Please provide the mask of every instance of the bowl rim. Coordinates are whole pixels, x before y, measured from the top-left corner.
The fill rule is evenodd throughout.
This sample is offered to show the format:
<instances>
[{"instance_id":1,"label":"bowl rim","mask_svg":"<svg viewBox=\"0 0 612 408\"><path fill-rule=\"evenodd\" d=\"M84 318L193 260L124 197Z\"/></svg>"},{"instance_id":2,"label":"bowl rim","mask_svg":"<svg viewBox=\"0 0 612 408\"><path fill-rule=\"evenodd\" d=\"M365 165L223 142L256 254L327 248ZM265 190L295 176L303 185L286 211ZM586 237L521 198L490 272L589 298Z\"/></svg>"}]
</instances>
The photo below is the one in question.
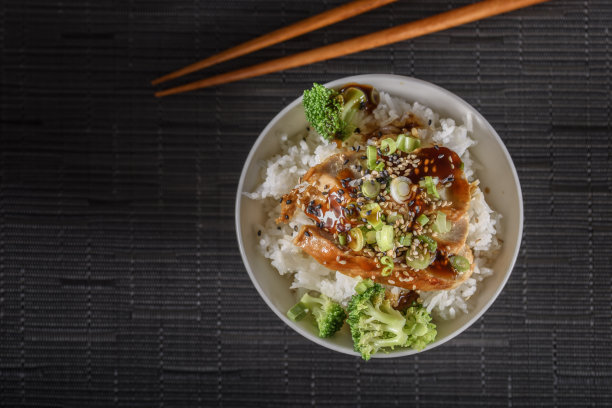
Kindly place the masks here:
<instances>
[{"instance_id":1,"label":"bowl rim","mask_svg":"<svg viewBox=\"0 0 612 408\"><path fill-rule=\"evenodd\" d=\"M351 82L361 82L365 83L369 80L382 78L398 81L418 83L424 86L433 88L443 93L447 97L468 108L475 117L481 120L485 127L495 139L509 163L518 199L519 211L519 222L516 245L508 268L500 284L494 293L486 302L480 311L473 316L459 328L444 338L430 344L422 350L404 349L387 353L376 353L371 358L398 358L413 355L433 349L451 340L472 326L493 304L507 283L516 263L521 246L523 231L524 212L522 191L519 178L513 161L503 141L491 124L480 113L477 109L463 99L452 92L435 84L413 77L391 74L361 74L336 79L323 84L329 87ZM273 117L254 142L244 163L237 188L235 207L235 225L238 244L243 263L252 282L261 297L268 306L285 324L304 337L324 347L347 355L360 356L357 352L326 341L303 329L288 318L285 314L278 310L266 295L253 273L244 248L243 235L240 226L240 214L242 205L244 182L255 153L272 127L288 112L303 101L300 95Z\"/></svg>"}]
</instances>

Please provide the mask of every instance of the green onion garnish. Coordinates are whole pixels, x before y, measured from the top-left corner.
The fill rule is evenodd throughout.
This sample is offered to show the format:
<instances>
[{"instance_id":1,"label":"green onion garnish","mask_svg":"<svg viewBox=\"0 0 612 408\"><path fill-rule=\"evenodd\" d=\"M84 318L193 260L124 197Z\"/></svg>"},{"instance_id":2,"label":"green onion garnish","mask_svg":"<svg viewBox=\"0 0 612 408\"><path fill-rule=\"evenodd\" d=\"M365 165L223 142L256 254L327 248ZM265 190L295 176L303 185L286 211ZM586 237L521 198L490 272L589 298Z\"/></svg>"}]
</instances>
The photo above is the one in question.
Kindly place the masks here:
<instances>
[{"instance_id":1,"label":"green onion garnish","mask_svg":"<svg viewBox=\"0 0 612 408\"><path fill-rule=\"evenodd\" d=\"M401 151L405 151L404 148L405 150L406 135L404 134L399 134L396 139L396 148Z\"/></svg>"},{"instance_id":2,"label":"green onion garnish","mask_svg":"<svg viewBox=\"0 0 612 408\"><path fill-rule=\"evenodd\" d=\"M462 256L456 255L451 257L450 256L450 261L453 268L460 272L464 272L470 269L470 264L467 258L466 258Z\"/></svg>"},{"instance_id":3,"label":"green onion garnish","mask_svg":"<svg viewBox=\"0 0 612 408\"><path fill-rule=\"evenodd\" d=\"M390 214L389 215L387 218L387 222L390 223L394 223L399 219L403 219L403 216L397 213L398 212L394 212Z\"/></svg>"},{"instance_id":4,"label":"green onion garnish","mask_svg":"<svg viewBox=\"0 0 612 408\"><path fill-rule=\"evenodd\" d=\"M381 187L380 183L375 180L366 180L362 183L361 188L361 190L364 195L369 198L373 198L377 197L380 191Z\"/></svg>"},{"instance_id":5,"label":"green onion garnish","mask_svg":"<svg viewBox=\"0 0 612 408\"><path fill-rule=\"evenodd\" d=\"M427 193L431 195L435 198L440 198L439 194L436 187L438 179L434 179L430 176L425 177L419 181L419 185L424 188L426 188Z\"/></svg>"},{"instance_id":6,"label":"green onion garnish","mask_svg":"<svg viewBox=\"0 0 612 408\"><path fill-rule=\"evenodd\" d=\"M415 270L421 270L427 268L431 264L432 260L432 256L428 251L422 252L422 249L419 254L419 257L413 258L413 260L407 260L406 262L409 267Z\"/></svg>"},{"instance_id":7,"label":"green onion garnish","mask_svg":"<svg viewBox=\"0 0 612 408\"><path fill-rule=\"evenodd\" d=\"M375 146L369 145L371 146L367 146L366 152L367 160L367 168L371 170L375 170L375 168L377 165L377 150Z\"/></svg>"},{"instance_id":8,"label":"green onion garnish","mask_svg":"<svg viewBox=\"0 0 612 408\"><path fill-rule=\"evenodd\" d=\"M306 316L308 310L306 306L301 302L297 302L292 308L288 310L287 315L292 321L298 321L302 319Z\"/></svg>"},{"instance_id":9,"label":"green onion garnish","mask_svg":"<svg viewBox=\"0 0 612 408\"><path fill-rule=\"evenodd\" d=\"M429 221L429 219L425 214L421 214L416 220L421 226L425 226Z\"/></svg>"},{"instance_id":10,"label":"green onion garnish","mask_svg":"<svg viewBox=\"0 0 612 408\"><path fill-rule=\"evenodd\" d=\"M393 248L394 244L394 230L392 226L388 225L384 225L380 230L376 232L376 241L380 251L385 252Z\"/></svg>"},{"instance_id":11,"label":"green onion garnish","mask_svg":"<svg viewBox=\"0 0 612 408\"><path fill-rule=\"evenodd\" d=\"M425 235L420 235L416 237L424 244L428 246L429 251L434 252L436 251L437 247L437 242L430 237Z\"/></svg>"},{"instance_id":12,"label":"green onion garnish","mask_svg":"<svg viewBox=\"0 0 612 408\"><path fill-rule=\"evenodd\" d=\"M376 243L376 231L374 230L369 230L365 235L365 239L367 244L372 244Z\"/></svg>"},{"instance_id":13,"label":"green onion garnish","mask_svg":"<svg viewBox=\"0 0 612 408\"><path fill-rule=\"evenodd\" d=\"M393 139L389 138L385 138L387 139L382 140L380 147L381 151L382 152L386 155L390 155L394 153L395 152L397 148L396 143Z\"/></svg>"},{"instance_id":14,"label":"green onion garnish","mask_svg":"<svg viewBox=\"0 0 612 408\"><path fill-rule=\"evenodd\" d=\"M404 145L405 150L404 151L408 153L413 151L421 146L420 140L412 137L408 137L406 138L405 147Z\"/></svg>"},{"instance_id":15,"label":"green onion garnish","mask_svg":"<svg viewBox=\"0 0 612 408\"><path fill-rule=\"evenodd\" d=\"M376 229L380 229L383 224L380 218L381 209L379 203L369 203L361 207L360 213L360 217L365 220Z\"/></svg>"},{"instance_id":16,"label":"green onion garnish","mask_svg":"<svg viewBox=\"0 0 612 408\"><path fill-rule=\"evenodd\" d=\"M382 276L389 276L393 270L394 266L393 259L388 256L384 256L380 258L380 260L381 264L385 266L382 270Z\"/></svg>"},{"instance_id":17,"label":"green onion garnish","mask_svg":"<svg viewBox=\"0 0 612 408\"><path fill-rule=\"evenodd\" d=\"M407 153L410 153L421 145L419 139L403 134L399 134L396 141L397 149Z\"/></svg>"},{"instance_id":18,"label":"green onion garnish","mask_svg":"<svg viewBox=\"0 0 612 408\"><path fill-rule=\"evenodd\" d=\"M345 244L346 246L346 236L343 234L339 234L338 236L339 244L344 246Z\"/></svg>"},{"instance_id":19,"label":"green onion garnish","mask_svg":"<svg viewBox=\"0 0 612 408\"><path fill-rule=\"evenodd\" d=\"M403 235L401 236L399 240L400 245L405 246L410 246L412 242L412 234L408 233L409 234Z\"/></svg>"},{"instance_id":20,"label":"green onion garnish","mask_svg":"<svg viewBox=\"0 0 612 408\"><path fill-rule=\"evenodd\" d=\"M410 181L407 177L400 176L393 179L389 185L391 197L397 202L401 204L408 200L410 196L411 192Z\"/></svg>"},{"instance_id":21,"label":"green onion garnish","mask_svg":"<svg viewBox=\"0 0 612 408\"><path fill-rule=\"evenodd\" d=\"M364 244L364 235L360 228L354 228L349 231L349 236L351 240L348 245L351 250L355 251L359 251L363 248Z\"/></svg>"},{"instance_id":22,"label":"green onion garnish","mask_svg":"<svg viewBox=\"0 0 612 408\"><path fill-rule=\"evenodd\" d=\"M432 226L432 230L437 233L441 234L445 234L451 230L451 224L450 222L446 220L446 214L440 211L438 211L436 217L436 218Z\"/></svg>"}]
</instances>

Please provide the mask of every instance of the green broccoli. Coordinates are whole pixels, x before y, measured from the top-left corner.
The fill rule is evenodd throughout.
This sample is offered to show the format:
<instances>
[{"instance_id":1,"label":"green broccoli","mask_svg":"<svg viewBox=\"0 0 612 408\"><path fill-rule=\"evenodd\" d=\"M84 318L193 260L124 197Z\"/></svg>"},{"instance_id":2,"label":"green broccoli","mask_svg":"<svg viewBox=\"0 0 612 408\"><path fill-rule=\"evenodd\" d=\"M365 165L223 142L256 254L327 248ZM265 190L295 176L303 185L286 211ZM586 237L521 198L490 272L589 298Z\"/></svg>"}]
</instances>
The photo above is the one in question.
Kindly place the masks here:
<instances>
[{"instance_id":1,"label":"green broccoli","mask_svg":"<svg viewBox=\"0 0 612 408\"><path fill-rule=\"evenodd\" d=\"M353 340L355 350L361 354L364 360L369 360L371 355L384 348L392 349L397 346L405 346L408 339L408 333L404 328L406 320L402 313L392 308L389 300L385 298L385 289L379 284L375 284L361 293L353 295L348 306L348 322Z\"/></svg>"},{"instance_id":2,"label":"green broccoli","mask_svg":"<svg viewBox=\"0 0 612 408\"><path fill-rule=\"evenodd\" d=\"M406 346L419 350L424 349L428 344L433 342L437 334L436 325L431 322L431 317L425 308L419 305L406 308L405 314L406 322L404 329L408 336Z\"/></svg>"},{"instance_id":3,"label":"green broccoli","mask_svg":"<svg viewBox=\"0 0 612 408\"><path fill-rule=\"evenodd\" d=\"M436 327L431 321L431 317L425 308L417 304L410 307L403 313L394 309L385 295L385 288L366 279L356 286L357 294L353 295L348 306L348 321L355 348L366 361L379 350L390 349L397 347L408 347L421 350L428 344L434 341L437 334Z\"/></svg>"},{"instance_id":4,"label":"green broccoli","mask_svg":"<svg viewBox=\"0 0 612 408\"><path fill-rule=\"evenodd\" d=\"M309 90L305 90L303 94L303 104L305 111L306 118L313 128L323 137L328 140L335 138L345 140L357 130L357 124L353 122L355 115L364 104L367 99L366 95L361 90L352 87L347 89L347 91L342 93L313 82L313 87Z\"/></svg>"},{"instance_id":5,"label":"green broccoli","mask_svg":"<svg viewBox=\"0 0 612 408\"><path fill-rule=\"evenodd\" d=\"M305 316L307 311L311 313L319 330L319 337L325 338L331 336L341 328L346 318L346 313L341 306L324 295L317 297L312 296L306 293L297 304L288 311L287 315L294 321L300 320Z\"/></svg>"}]
</instances>

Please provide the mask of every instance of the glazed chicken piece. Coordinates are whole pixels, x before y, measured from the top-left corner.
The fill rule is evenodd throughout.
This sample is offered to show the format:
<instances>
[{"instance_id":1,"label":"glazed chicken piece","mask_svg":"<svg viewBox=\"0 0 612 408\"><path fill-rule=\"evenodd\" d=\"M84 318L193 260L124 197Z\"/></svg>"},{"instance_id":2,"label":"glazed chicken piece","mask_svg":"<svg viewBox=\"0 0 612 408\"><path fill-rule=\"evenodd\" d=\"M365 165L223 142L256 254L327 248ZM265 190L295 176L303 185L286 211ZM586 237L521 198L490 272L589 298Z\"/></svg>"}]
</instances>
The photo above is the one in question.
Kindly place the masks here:
<instances>
[{"instance_id":1,"label":"glazed chicken piece","mask_svg":"<svg viewBox=\"0 0 612 408\"><path fill-rule=\"evenodd\" d=\"M401 175L407 177L416 185L426 174L439 178L440 197L450 205L439 207L426 200L416 200L418 204L404 205L405 214L432 214L437 211L443 212L451 223L451 230L444 234L433 234L432 238L437 241L438 247L433 261L429 267L421 270L413 270L397 259L392 275L382 277L382 267L376 257L367 256L361 251L356 252L338 244L334 234L348 231L354 225L363 224L363 220L351 213L350 206L354 202L359 186L353 181L362 177L361 171L366 165L365 151L348 151L331 156L320 164L312 167L302 178L299 186L283 197L281 215L276 222L288 222L294 215L296 210L303 210L316 224L301 228L293 242L320 263L328 268L353 277L369 278L377 282L408 289L425 290L440 290L451 289L459 285L471 275L473 267L462 273L455 272L448 259L452 255L460 255L466 258L472 266L473 256L466 243L469 221L467 213L470 199L470 186L462 171L460 158L449 149L435 146L417 149L411 154L416 166L408 166Z\"/></svg>"},{"instance_id":2,"label":"glazed chicken piece","mask_svg":"<svg viewBox=\"0 0 612 408\"><path fill-rule=\"evenodd\" d=\"M401 287L406 289L427 291L436 290L445 290L455 288L471 276L473 265L469 271L458 274L440 263L448 262L448 258L437 259L428 268L418 271L396 264L393 273L388 276L382 276L381 271L382 267L375 258L360 255L352 251L344 251L335 244L331 236L315 226L303 226L294 239L294 244L301 248L318 262L330 269L335 270L352 277L359 277L383 284ZM473 255L470 249L465 244L457 254L466 257L471 265L473 261Z\"/></svg>"}]
</instances>

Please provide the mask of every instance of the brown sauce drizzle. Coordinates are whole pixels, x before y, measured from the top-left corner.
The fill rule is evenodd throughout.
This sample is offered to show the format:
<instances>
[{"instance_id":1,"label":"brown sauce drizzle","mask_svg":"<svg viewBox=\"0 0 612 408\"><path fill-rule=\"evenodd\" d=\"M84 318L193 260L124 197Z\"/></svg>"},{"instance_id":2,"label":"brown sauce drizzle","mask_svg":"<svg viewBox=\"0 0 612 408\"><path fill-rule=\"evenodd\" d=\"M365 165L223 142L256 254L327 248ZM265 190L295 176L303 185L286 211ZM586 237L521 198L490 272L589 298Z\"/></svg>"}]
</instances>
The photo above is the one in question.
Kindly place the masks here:
<instances>
[{"instance_id":1,"label":"brown sauce drizzle","mask_svg":"<svg viewBox=\"0 0 612 408\"><path fill-rule=\"evenodd\" d=\"M461 167L461 160L457 154L446 147L434 146L434 147L423 148L415 155L421 160L416 168L408 174L404 174L413 182L418 184L419 180L426 176L437 177L443 185L461 177L462 170Z\"/></svg>"},{"instance_id":2,"label":"brown sauce drizzle","mask_svg":"<svg viewBox=\"0 0 612 408\"><path fill-rule=\"evenodd\" d=\"M409 290L411 291L402 291L398 298L397 303L393 308L397 310L402 311L413 305L417 300L419 298L419 294L415 291Z\"/></svg>"},{"instance_id":3,"label":"brown sauce drizzle","mask_svg":"<svg viewBox=\"0 0 612 408\"><path fill-rule=\"evenodd\" d=\"M435 256L435 258L431 265L429 265L428 270L431 274L439 278L446 280L455 279L457 276L457 272L452 266L449 259L447 254L437 249Z\"/></svg>"},{"instance_id":4,"label":"brown sauce drizzle","mask_svg":"<svg viewBox=\"0 0 612 408\"><path fill-rule=\"evenodd\" d=\"M451 183L451 191L452 189L454 180L461 177L461 160L456 153L445 147L434 146L436 147L423 148L415 155L420 161L417 167L412 169L409 168L403 175L409 178L412 183L418 185L419 181L427 176L437 177L440 183L444 184ZM408 208L408 212L415 219L422 213L426 212L432 207L423 200L423 190L420 186L416 191L411 191L410 198L405 202Z\"/></svg>"}]
</instances>

